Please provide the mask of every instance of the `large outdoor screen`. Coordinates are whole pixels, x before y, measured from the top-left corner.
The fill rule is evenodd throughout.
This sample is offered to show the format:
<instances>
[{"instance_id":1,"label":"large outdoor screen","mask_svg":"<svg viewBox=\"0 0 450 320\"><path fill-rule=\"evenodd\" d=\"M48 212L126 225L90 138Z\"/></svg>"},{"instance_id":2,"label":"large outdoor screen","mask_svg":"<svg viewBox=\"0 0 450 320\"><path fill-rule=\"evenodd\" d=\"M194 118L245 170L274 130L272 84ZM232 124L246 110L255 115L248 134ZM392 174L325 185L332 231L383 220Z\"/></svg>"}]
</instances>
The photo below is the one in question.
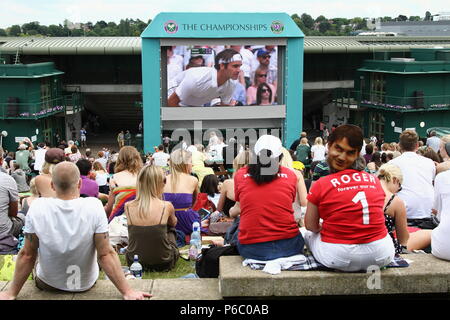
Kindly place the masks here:
<instances>
[{"instance_id":1,"label":"large outdoor screen","mask_svg":"<svg viewBox=\"0 0 450 320\"><path fill-rule=\"evenodd\" d=\"M226 106L281 105L279 94L280 90L279 71L280 67L278 63L279 47L272 45L247 45L243 46L227 45L222 46L218 45L211 46L203 45L182 45L180 46L170 46L162 47L163 63L167 64L166 74L162 78L163 95L168 99L164 101L162 107L205 107Z\"/></svg>"}]
</instances>

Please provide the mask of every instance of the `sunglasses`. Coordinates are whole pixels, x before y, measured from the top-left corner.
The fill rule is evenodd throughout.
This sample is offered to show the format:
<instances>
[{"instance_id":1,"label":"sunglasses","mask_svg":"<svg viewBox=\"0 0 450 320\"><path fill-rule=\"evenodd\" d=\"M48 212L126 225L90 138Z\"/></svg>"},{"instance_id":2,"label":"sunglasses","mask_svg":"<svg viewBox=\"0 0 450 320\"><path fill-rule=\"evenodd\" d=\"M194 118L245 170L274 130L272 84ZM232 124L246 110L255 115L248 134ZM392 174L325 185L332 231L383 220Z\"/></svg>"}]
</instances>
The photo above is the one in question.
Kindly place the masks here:
<instances>
[{"instance_id":1,"label":"sunglasses","mask_svg":"<svg viewBox=\"0 0 450 320\"><path fill-rule=\"evenodd\" d=\"M270 59L271 56L269 55L265 55L267 56L262 56L263 59Z\"/></svg>"},{"instance_id":2,"label":"sunglasses","mask_svg":"<svg viewBox=\"0 0 450 320\"><path fill-rule=\"evenodd\" d=\"M400 183L399 182L399 187L397 192L400 192L402 189L402 187Z\"/></svg>"},{"instance_id":3,"label":"sunglasses","mask_svg":"<svg viewBox=\"0 0 450 320\"><path fill-rule=\"evenodd\" d=\"M259 74L256 76L261 77L267 77L267 74Z\"/></svg>"},{"instance_id":4,"label":"sunglasses","mask_svg":"<svg viewBox=\"0 0 450 320\"><path fill-rule=\"evenodd\" d=\"M269 90L267 89L262 89L261 92L264 93L269 92Z\"/></svg>"}]
</instances>

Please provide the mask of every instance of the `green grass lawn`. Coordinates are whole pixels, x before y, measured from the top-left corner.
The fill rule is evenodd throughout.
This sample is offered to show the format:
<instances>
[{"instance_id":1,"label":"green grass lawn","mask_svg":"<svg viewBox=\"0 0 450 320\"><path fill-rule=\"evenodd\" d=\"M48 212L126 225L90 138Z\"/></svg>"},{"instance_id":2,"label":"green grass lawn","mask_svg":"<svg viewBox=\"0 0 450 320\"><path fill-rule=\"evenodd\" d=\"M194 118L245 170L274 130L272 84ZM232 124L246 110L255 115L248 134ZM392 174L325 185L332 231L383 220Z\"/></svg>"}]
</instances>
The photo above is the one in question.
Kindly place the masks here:
<instances>
[{"instance_id":1,"label":"green grass lawn","mask_svg":"<svg viewBox=\"0 0 450 320\"><path fill-rule=\"evenodd\" d=\"M171 271L163 272L143 272L143 279L160 279L179 278L186 275L190 273L195 273L191 265L190 261L187 261L181 258L179 258L175 266ZM119 255L121 262L122 267L127 265L125 255ZM100 279L104 279L104 274L100 274Z\"/></svg>"},{"instance_id":2,"label":"green grass lawn","mask_svg":"<svg viewBox=\"0 0 450 320\"><path fill-rule=\"evenodd\" d=\"M162 279L179 278L186 275L190 273L195 273L189 261L179 258L175 266L171 271L163 272L143 272L143 279ZM118 255L122 266L127 266L125 255ZM4 256L0 255L0 270L3 266ZM101 271L99 277L100 281L101 280L105 279L105 275L103 271Z\"/></svg>"}]
</instances>

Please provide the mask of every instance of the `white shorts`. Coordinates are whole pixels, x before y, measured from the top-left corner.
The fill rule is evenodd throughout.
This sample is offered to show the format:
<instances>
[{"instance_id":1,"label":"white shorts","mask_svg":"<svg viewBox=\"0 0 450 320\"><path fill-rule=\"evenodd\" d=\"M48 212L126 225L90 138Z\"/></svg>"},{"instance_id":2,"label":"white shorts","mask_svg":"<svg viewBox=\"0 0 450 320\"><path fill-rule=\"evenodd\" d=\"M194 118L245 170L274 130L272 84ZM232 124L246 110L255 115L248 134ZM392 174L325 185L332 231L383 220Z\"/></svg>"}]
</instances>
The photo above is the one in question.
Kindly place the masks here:
<instances>
[{"instance_id":1,"label":"white shorts","mask_svg":"<svg viewBox=\"0 0 450 320\"><path fill-rule=\"evenodd\" d=\"M395 251L392 239L388 233L383 239L364 244L335 244L322 241L320 233L314 233L310 231L306 231L305 238L305 242L307 246L312 253L315 259L327 267L348 272L363 271L367 271L369 266L374 266L383 267L389 264L394 259Z\"/></svg>"},{"instance_id":2,"label":"white shorts","mask_svg":"<svg viewBox=\"0 0 450 320\"><path fill-rule=\"evenodd\" d=\"M81 141L86 141L86 136L81 136Z\"/></svg>"}]
</instances>

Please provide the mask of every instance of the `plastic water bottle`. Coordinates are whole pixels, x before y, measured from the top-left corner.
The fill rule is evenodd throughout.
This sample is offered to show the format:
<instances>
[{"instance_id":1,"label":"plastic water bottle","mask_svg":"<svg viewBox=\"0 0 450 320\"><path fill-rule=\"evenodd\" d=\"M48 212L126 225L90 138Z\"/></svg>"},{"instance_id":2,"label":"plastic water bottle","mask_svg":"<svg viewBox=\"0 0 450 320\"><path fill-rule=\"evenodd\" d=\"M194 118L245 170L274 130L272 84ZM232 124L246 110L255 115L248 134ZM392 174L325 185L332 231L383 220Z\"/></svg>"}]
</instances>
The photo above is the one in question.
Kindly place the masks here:
<instances>
[{"instance_id":1,"label":"plastic water bottle","mask_svg":"<svg viewBox=\"0 0 450 320\"><path fill-rule=\"evenodd\" d=\"M191 264L194 269L195 269L195 263L201 251L202 244L201 241L200 225L198 222L194 222L193 225L193 230L190 238L189 251L189 259L191 260Z\"/></svg>"},{"instance_id":2,"label":"plastic water bottle","mask_svg":"<svg viewBox=\"0 0 450 320\"><path fill-rule=\"evenodd\" d=\"M198 253L199 254L201 253L202 245L201 235L200 226L199 222L195 221L193 224L193 231L191 235L191 242L193 238L193 240L197 247Z\"/></svg>"},{"instance_id":3,"label":"plastic water bottle","mask_svg":"<svg viewBox=\"0 0 450 320\"><path fill-rule=\"evenodd\" d=\"M142 266L138 261L138 255L134 255L134 260L133 264L130 267L130 271L133 276L137 279L142 279Z\"/></svg>"}]
</instances>

